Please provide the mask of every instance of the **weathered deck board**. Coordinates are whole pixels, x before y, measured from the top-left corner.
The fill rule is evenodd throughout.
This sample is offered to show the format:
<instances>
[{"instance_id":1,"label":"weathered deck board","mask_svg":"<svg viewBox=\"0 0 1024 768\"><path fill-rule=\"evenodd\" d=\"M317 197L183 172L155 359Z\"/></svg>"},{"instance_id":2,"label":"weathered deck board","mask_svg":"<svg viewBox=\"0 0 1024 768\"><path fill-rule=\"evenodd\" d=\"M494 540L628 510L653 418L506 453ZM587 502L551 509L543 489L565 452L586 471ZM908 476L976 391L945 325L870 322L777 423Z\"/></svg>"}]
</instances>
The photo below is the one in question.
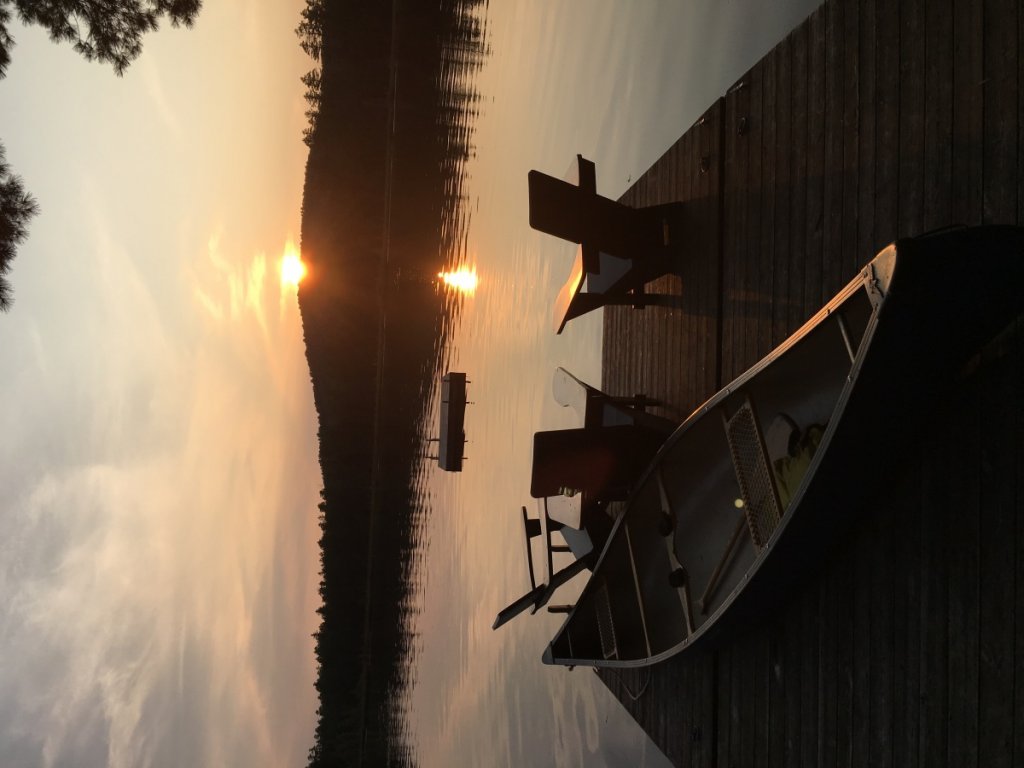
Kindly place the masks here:
<instances>
[{"instance_id":1,"label":"weathered deck board","mask_svg":"<svg viewBox=\"0 0 1024 768\"><path fill-rule=\"evenodd\" d=\"M925 38L925 91L929 97L925 100L924 131L924 227L926 231L947 225L952 219L951 191L953 105L953 0L932 0L927 8Z\"/></svg>"},{"instance_id":2,"label":"weathered deck board","mask_svg":"<svg viewBox=\"0 0 1024 768\"><path fill-rule=\"evenodd\" d=\"M982 220L982 117L983 71L982 0L956 0L954 8L954 50L953 73L954 100L953 155L953 221L969 225L979 224Z\"/></svg>"},{"instance_id":3,"label":"weathered deck board","mask_svg":"<svg viewBox=\"0 0 1024 768\"><path fill-rule=\"evenodd\" d=\"M1017 422L1013 412L1021 390L1013 390L1013 379L1000 371L1009 360L1003 358L993 363L992 369L981 374L981 429L984 439L980 454L981 507L986 513L981 516L981 535L979 600L980 642L979 697L979 765L1001 768L1013 765L1014 715L1012 706L1006 706L1014 697L1014 668L1015 624L1009 608L1014 604L1014 580L1007 577L1015 571L1015 487L1003 479L1013 476L1016 444L1020 434L1010 434Z\"/></svg>"},{"instance_id":4,"label":"weathered deck board","mask_svg":"<svg viewBox=\"0 0 1024 768\"><path fill-rule=\"evenodd\" d=\"M668 412L681 417L785 339L882 247L897 237L957 223L1024 222L1024 101L1018 93L1024 80L1024 14L1015 0L829 0L738 81L622 198L634 206L685 200L692 234L678 277L662 278L651 290L681 294L682 308L605 309L603 388L614 393L644 392L672 404ZM679 657L646 671L601 676L675 764L690 766L955 766L1024 765L1024 406L1024 331L1020 328L952 391L892 475L887 495L873 503L819 576L806 584L772 620L714 652Z\"/></svg>"},{"instance_id":5,"label":"weathered deck board","mask_svg":"<svg viewBox=\"0 0 1024 768\"><path fill-rule=\"evenodd\" d=\"M749 88L745 80L740 80L725 97L725 137L723 159L723 219L729 223L724 229L722 243L722 323L721 356L723 381L731 380L737 370L742 370L742 341L747 330L745 314L742 310L742 293L745 285L746 265L742 257L747 227L744 184L747 168L746 137Z\"/></svg>"},{"instance_id":6,"label":"weathered deck board","mask_svg":"<svg viewBox=\"0 0 1024 768\"><path fill-rule=\"evenodd\" d=\"M900 4L878 0L875 4L876 22L876 74L875 105L876 123L874 160L874 238L873 249L881 243L890 242L896 238L899 208L898 181L899 140L900 72L899 24Z\"/></svg>"},{"instance_id":7,"label":"weathered deck board","mask_svg":"<svg viewBox=\"0 0 1024 768\"><path fill-rule=\"evenodd\" d=\"M817 640L820 608L817 593L814 589L808 589L800 600L795 616L790 618L801 630L800 644L801 648L800 694L803 717L799 734L799 748L800 764L806 766L817 766L818 748L817 729L808 725L816 722L819 660L819 648Z\"/></svg>"},{"instance_id":8,"label":"weathered deck board","mask_svg":"<svg viewBox=\"0 0 1024 768\"><path fill-rule=\"evenodd\" d=\"M781 756L773 760L772 765L800 766L800 737L803 730L802 724L801 675L801 667L803 656L800 651L800 644L803 637L803 628L799 620L801 612L797 610L793 621L782 622L782 635L780 639L780 670L776 676L777 688L783 700L782 705L784 709L783 750Z\"/></svg>"},{"instance_id":9,"label":"weathered deck board","mask_svg":"<svg viewBox=\"0 0 1024 768\"><path fill-rule=\"evenodd\" d=\"M978 591L980 499L978 458L981 447L979 399L968 391L961 394L956 412L960 415L951 426L960 437L963 459L956 473L950 475L950 496L957 501L957 514L950 513L947 526L949 540L957 542L957 546L950 548L948 622L949 653L948 662L948 688L957 693L949 699L947 765L977 765L978 705Z\"/></svg>"},{"instance_id":10,"label":"weathered deck board","mask_svg":"<svg viewBox=\"0 0 1024 768\"><path fill-rule=\"evenodd\" d=\"M809 121L809 75L808 68L810 41L808 24L803 24L790 34L793 49L792 78L792 195L790 236L791 242L787 286L787 333L798 327L806 318L803 308L804 284L804 265L806 260L807 220Z\"/></svg>"},{"instance_id":11,"label":"weathered deck board","mask_svg":"<svg viewBox=\"0 0 1024 768\"><path fill-rule=\"evenodd\" d=\"M1020 631L1020 617L1024 615L1024 552L1024 494L1019 492L1024 483L1024 449L1018 441L1015 445L1015 464L1014 468L1015 486L1018 490L1015 511L1016 526L1015 535L1015 595L1014 614L1017 618L1018 628L1015 639L1014 655L1015 663L1014 678L1015 682L1013 720L1017 724L1024 718L1024 665L1024 631ZM1019 384L1024 383L1024 321L1019 321L1014 345L1011 350L1013 380ZM1014 765L1024 765L1024 729L1017 727L1014 732ZM1017 409L1009 426L1014 435L1024 434L1024 409Z\"/></svg>"},{"instance_id":12,"label":"weathered deck board","mask_svg":"<svg viewBox=\"0 0 1024 768\"><path fill-rule=\"evenodd\" d=\"M822 237L821 271L817 286L819 304L836 293L842 284L843 263L842 256L844 178L847 171L844 161L844 147L849 128L844 123L845 78L850 69L846 64L845 51L844 18L852 9L846 4L830 3L823 6L825 18L825 56L823 73L824 85L824 165L822 169L823 205L821 233Z\"/></svg>"},{"instance_id":13,"label":"weathered deck board","mask_svg":"<svg viewBox=\"0 0 1024 768\"><path fill-rule=\"evenodd\" d=\"M843 26L844 52L843 139L843 189L841 234L842 254L839 268L836 272L836 291L845 283L844 275L853 273L858 269L861 257L858 245L858 220L860 161L860 81L861 77L860 34L860 8L854 4L844 5ZM832 293L826 284L827 293Z\"/></svg>"},{"instance_id":14,"label":"weathered deck board","mask_svg":"<svg viewBox=\"0 0 1024 768\"><path fill-rule=\"evenodd\" d=\"M876 138L878 134L876 119L878 109L877 100L879 92L877 81L879 70L879 50L877 12L875 2L865 2L860 5L859 24L859 68L858 117L859 121L858 138L858 191L856 215L857 227L856 254L848 268L855 269L864 253L870 253L877 241L874 230L875 177Z\"/></svg>"},{"instance_id":15,"label":"weathered deck board","mask_svg":"<svg viewBox=\"0 0 1024 768\"><path fill-rule=\"evenodd\" d=\"M922 765L942 765L947 753L946 713L948 706L947 667L948 621L947 617L948 585L948 550L947 527L949 490L948 481L951 470L949 453L940 442L931 442L924 448L929 471L922 477L920 518L915 522L921 530L919 629L920 633L920 709L919 756Z\"/></svg>"},{"instance_id":16,"label":"weathered deck board","mask_svg":"<svg viewBox=\"0 0 1024 768\"><path fill-rule=\"evenodd\" d=\"M925 65L924 0L907 0L900 4L899 53L899 107L898 198L899 209L897 237L905 237L923 231L924 189L923 160L922 148L924 144Z\"/></svg>"},{"instance_id":17,"label":"weathered deck board","mask_svg":"<svg viewBox=\"0 0 1024 768\"><path fill-rule=\"evenodd\" d=\"M807 206L803 306L799 314L802 322L808 315L806 308L810 306L819 306L823 303L822 272L824 215L825 137L825 112L826 108L825 71L826 36L825 31L825 6L821 6L808 20L809 28L807 112L808 137L807 148Z\"/></svg>"},{"instance_id":18,"label":"weathered deck board","mask_svg":"<svg viewBox=\"0 0 1024 768\"><path fill-rule=\"evenodd\" d=\"M930 472L923 478L920 526L921 530L920 669L920 707L919 752L921 765L943 765L948 752L947 716L950 692L948 685L948 605L949 541L947 533L950 457L939 442L928 446ZM925 95L923 130L923 227L925 231L950 224L951 218L952 94L953 73L952 1L941 0L928 4L925 21L924 91Z\"/></svg>"},{"instance_id":19,"label":"weathered deck board","mask_svg":"<svg viewBox=\"0 0 1024 768\"><path fill-rule=\"evenodd\" d=\"M891 588L893 568L893 539L885 522L895 516L895 503L891 500L880 500L865 536L875 544L864 558L870 570L866 585L872 607L869 628L870 667L871 671L869 689L870 703L867 715L869 733L868 746L869 764L874 768L892 768L893 719L893 662L894 650L892 642L894 615L894 605Z\"/></svg>"},{"instance_id":20,"label":"weathered deck board","mask_svg":"<svg viewBox=\"0 0 1024 768\"><path fill-rule=\"evenodd\" d=\"M984 220L990 222L1011 220L1016 216L1017 206L1018 67L1017 32L1018 4L1013 0L988 0L984 7L984 105L983 174Z\"/></svg>"},{"instance_id":21,"label":"weathered deck board","mask_svg":"<svg viewBox=\"0 0 1024 768\"><path fill-rule=\"evenodd\" d=\"M825 17L825 43L824 80L825 85L823 193L821 269L818 281L818 304L836 292L842 281L842 229L844 177L846 170L843 153L847 130L844 124L844 79L847 71L845 56L844 16L850 9L846 4L832 3L823 6ZM847 609L849 563L846 568L832 570L820 584L819 597L822 607L819 643L819 748L818 765L838 765L847 763L842 736L843 721L848 719L845 685L846 679L843 616Z\"/></svg>"},{"instance_id":22,"label":"weathered deck board","mask_svg":"<svg viewBox=\"0 0 1024 768\"><path fill-rule=\"evenodd\" d=\"M797 268L793 263L791 234L793 198L794 153L793 52L793 36L786 37L772 53L776 57L773 99L776 141L773 147L775 173L773 238L774 255L773 296L778 299L772 303L771 347L776 345L790 333L788 312L790 273Z\"/></svg>"},{"instance_id":23,"label":"weathered deck board","mask_svg":"<svg viewBox=\"0 0 1024 768\"><path fill-rule=\"evenodd\" d=\"M819 619L817 627L818 664L817 673L818 695L818 706L816 722L817 740L817 752L814 765L836 765L836 702L837 670L836 637L839 605L838 596L838 569L832 568L827 571L817 585L819 608Z\"/></svg>"}]
</instances>

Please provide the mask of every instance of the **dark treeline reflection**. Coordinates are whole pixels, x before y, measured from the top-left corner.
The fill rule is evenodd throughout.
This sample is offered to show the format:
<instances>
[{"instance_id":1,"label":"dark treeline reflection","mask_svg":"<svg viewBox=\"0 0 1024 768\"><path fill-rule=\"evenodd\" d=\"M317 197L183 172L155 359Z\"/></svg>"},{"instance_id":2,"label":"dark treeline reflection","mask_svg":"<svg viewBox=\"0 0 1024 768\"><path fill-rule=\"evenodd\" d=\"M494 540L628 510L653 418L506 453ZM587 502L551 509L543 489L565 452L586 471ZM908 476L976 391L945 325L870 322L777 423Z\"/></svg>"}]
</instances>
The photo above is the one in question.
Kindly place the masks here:
<instances>
[{"instance_id":1,"label":"dark treeline reflection","mask_svg":"<svg viewBox=\"0 0 1024 768\"><path fill-rule=\"evenodd\" d=\"M472 122L478 99L470 83L486 52L483 0L356 2L350 0L309 0L298 31L301 44L320 64L305 77L310 123L305 138L310 148L303 196L302 251L310 270L299 296L319 426L320 458L324 481L319 516L321 531L321 623L315 636L320 704L310 766L414 764L400 709L410 670L410 598L422 518L413 515L413 468L422 452L420 431L424 406L432 395L448 325L457 309L434 284L434 275L457 258L466 239L463 194L464 163L472 153Z\"/></svg>"}]
</instances>

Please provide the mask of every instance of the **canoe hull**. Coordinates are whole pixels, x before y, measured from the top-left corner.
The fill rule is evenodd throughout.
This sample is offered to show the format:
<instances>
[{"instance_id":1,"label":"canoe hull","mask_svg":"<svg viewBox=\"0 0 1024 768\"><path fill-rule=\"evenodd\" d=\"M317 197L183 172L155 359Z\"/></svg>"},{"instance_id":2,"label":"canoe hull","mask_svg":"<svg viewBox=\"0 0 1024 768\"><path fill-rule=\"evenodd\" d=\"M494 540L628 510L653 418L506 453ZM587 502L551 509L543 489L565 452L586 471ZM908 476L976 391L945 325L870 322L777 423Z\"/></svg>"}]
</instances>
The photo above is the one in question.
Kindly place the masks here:
<instances>
[{"instance_id":1,"label":"canoe hull","mask_svg":"<svg viewBox=\"0 0 1024 768\"><path fill-rule=\"evenodd\" d=\"M577 604L543 656L546 663L624 667L649 665L691 648L727 639L784 604L796 585L820 566L837 540L899 466L899 457L884 450L890 434L901 434L900 445L908 446L938 393L970 356L1024 310L1024 231L1009 227L981 227L899 242L881 252L844 290L783 344L695 411L667 441L631 496ZM800 482L759 545L750 522L750 500L735 478L743 475L729 455L721 424L747 400L760 405L762 427L779 411L804 425L817 422L824 434ZM661 517L670 508L675 530L665 536ZM739 530L739 544L728 546Z\"/></svg>"}]
</instances>

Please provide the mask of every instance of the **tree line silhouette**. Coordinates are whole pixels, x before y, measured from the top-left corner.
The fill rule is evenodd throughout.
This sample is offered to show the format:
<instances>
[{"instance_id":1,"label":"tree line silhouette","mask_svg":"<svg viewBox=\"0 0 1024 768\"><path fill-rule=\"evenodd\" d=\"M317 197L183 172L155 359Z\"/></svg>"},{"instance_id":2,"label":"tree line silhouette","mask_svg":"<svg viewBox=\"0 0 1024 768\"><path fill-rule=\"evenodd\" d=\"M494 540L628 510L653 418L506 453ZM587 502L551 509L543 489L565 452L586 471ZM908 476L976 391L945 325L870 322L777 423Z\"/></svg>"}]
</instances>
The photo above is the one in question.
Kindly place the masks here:
<instances>
[{"instance_id":1,"label":"tree line silhouette","mask_svg":"<svg viewBox=\"0 0 1024 768\"><path fill-rule=\"evenodd\" d=\"M415 756L404 728L403 696L410 681L414 644L410 631L424 518L416 511L413 470L423 452L423 412L437 374L448 325L458 305L440 292L432 279L465 235L464 163L472 154L472 121L480 100L468 82L486 53L479 0L445 0L438 5L396 0L395 5L339 0L308 0L296 32L301 46L319 65L303 77L310 109L304 138L309 146L303 197L302 252L311 272L298 291L317 414L324 488L318 512L321 535L320 624L315 636L319 709L309 766L413 764Z\"/></svg>"}]
</instances>

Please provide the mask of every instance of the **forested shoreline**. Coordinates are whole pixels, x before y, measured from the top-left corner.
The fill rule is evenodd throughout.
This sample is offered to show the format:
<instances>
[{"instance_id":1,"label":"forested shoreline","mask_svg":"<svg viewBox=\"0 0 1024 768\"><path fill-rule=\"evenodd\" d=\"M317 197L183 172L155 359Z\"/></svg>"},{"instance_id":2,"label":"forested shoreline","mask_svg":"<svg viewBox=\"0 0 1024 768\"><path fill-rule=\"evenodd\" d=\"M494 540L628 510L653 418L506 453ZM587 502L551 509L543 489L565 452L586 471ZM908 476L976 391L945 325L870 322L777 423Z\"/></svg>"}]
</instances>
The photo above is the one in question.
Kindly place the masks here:
<instances>
[{"instance_id":1,"label":"forested shoreline","mask_svg":"<svg viewBox=\"0 0 1024 768\"><path fill-rule=\"evenodd\" d=\"M320 457L324 486L318 515L321 529L321 624L315 636L320 704L310 766L412 764L410 745L402 738L399 702L406 682L402 662L411 647L407 632L412 550L416 544L412 506L412 466L421 449L418 428L445 331L446 303L431 279L461 232L462 167L471 150L471 121L477 99L464 77L480 64L485 50L479 0L452 0L429 6L408 0L382 4L336 0L308 0L297 30L301 45L320 65L305 76L310 123L304 138L309 147L303 199L302 254L310 273L298 292L319 427Z\"/></svg>"}]
</instances>

